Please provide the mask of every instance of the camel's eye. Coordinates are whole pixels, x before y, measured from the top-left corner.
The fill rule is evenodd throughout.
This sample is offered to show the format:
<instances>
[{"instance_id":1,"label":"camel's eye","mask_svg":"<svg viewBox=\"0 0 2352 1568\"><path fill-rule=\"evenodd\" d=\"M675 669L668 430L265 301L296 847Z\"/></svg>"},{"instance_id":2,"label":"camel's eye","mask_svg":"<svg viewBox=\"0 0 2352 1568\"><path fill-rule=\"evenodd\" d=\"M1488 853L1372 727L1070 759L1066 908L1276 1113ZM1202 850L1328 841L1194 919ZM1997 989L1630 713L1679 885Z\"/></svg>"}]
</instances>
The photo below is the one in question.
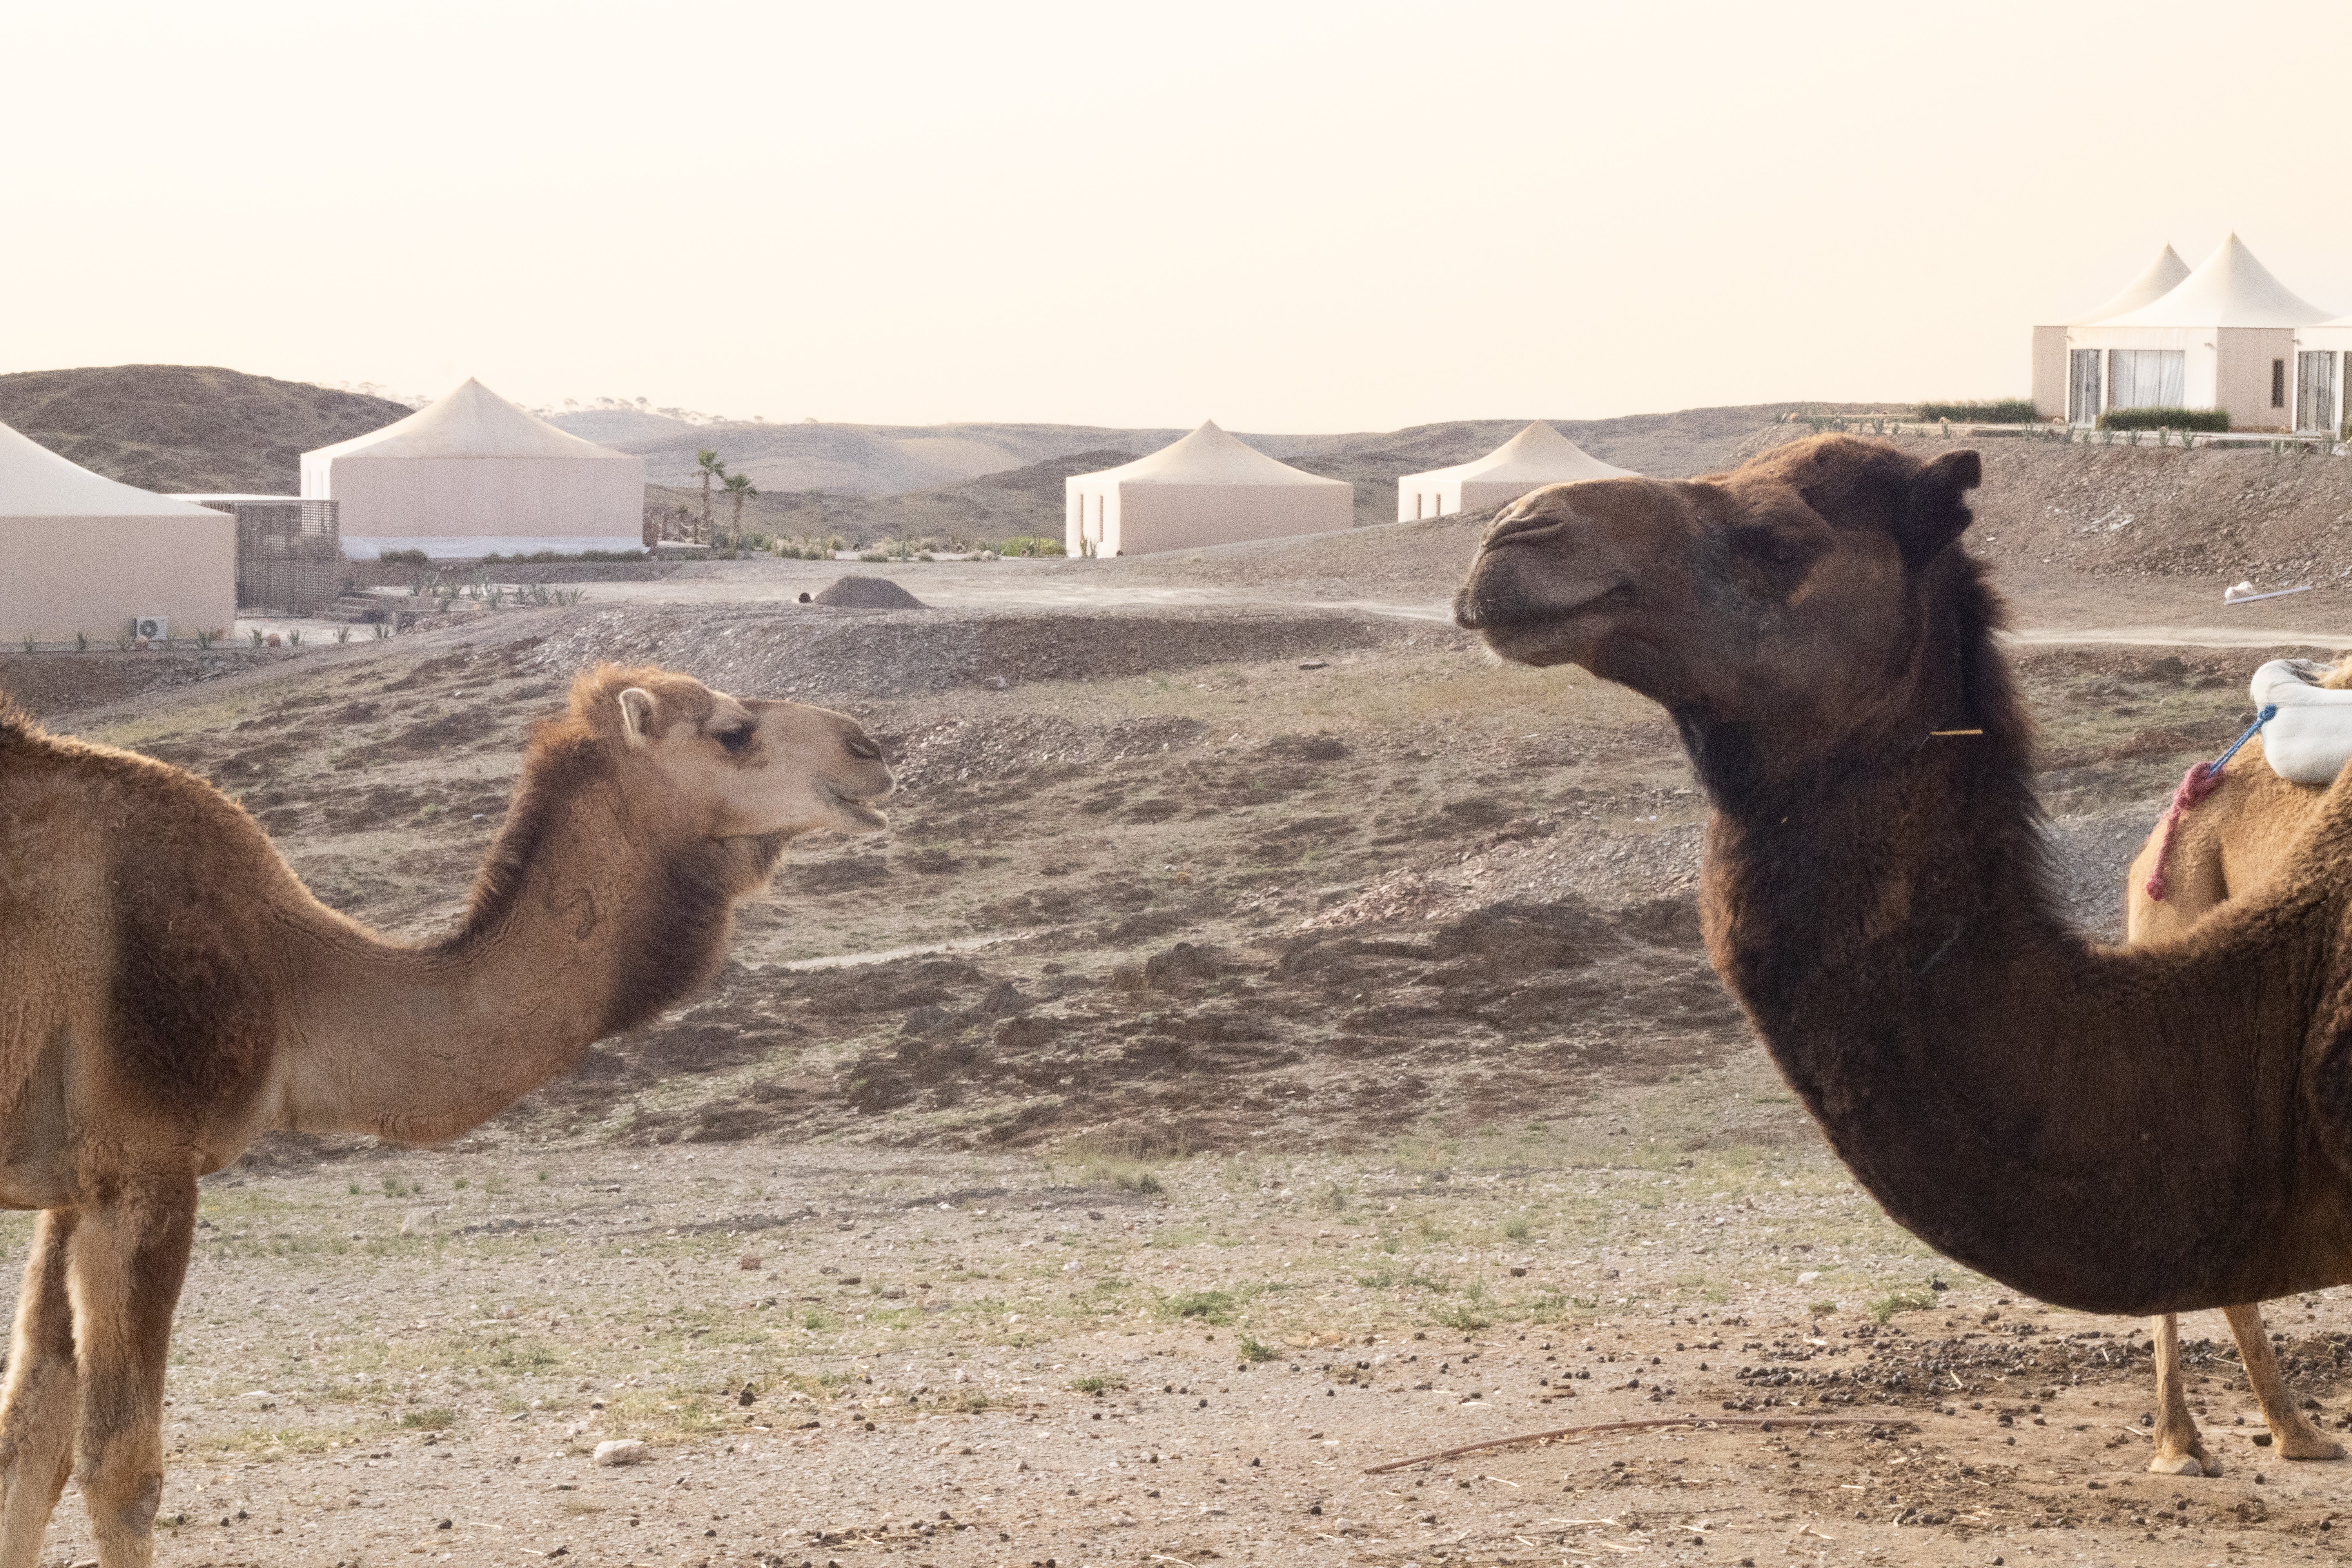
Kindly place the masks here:
<instances>
[{"instance_id":1,"label":"camel's eye","mask_svg":"<svg viewBox=\"0 0 2352 1568\"><path fill-rule=\"evenodd\" d=\"M753 733L752 726L743 724L714 731L712 736L730 753L740 753L750 746Z\"/></svg>"}]
</instances>

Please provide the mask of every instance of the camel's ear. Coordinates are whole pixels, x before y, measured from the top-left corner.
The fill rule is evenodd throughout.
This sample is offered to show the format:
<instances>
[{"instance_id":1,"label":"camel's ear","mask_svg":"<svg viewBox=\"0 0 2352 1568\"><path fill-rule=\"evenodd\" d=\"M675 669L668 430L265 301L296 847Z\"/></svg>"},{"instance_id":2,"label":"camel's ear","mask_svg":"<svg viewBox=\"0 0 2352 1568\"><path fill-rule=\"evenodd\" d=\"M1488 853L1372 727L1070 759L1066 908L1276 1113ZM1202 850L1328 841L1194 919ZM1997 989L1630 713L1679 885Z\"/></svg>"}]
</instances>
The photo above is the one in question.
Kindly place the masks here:
<instances>
[{"instance_id":1,"label":"camel's ear","mask_svg":"<svg viewBox=\"0 0 2352 1568\"><path fill-rule=\"evenodd\" d=\"M618 698L625 740L633 749L646 749L652 744L651 727L655 704L654 696L641 688L631 687L620 692Z\"/></svg>"},{"instance_id":2,"label":"camel's ear","mask_svg":"<svg viewBox=\"0 0 2352 1568\"><path fill-rule=\"evenodd\" d=\"M1965 494L1981 483L1981 462L1977 451L1967 449L1943 454L1918 469L1907 485L1895 530L1906 563L1915 567L1926 563L1958 538L1973 519Z\"/></svg>"}]
</instances>

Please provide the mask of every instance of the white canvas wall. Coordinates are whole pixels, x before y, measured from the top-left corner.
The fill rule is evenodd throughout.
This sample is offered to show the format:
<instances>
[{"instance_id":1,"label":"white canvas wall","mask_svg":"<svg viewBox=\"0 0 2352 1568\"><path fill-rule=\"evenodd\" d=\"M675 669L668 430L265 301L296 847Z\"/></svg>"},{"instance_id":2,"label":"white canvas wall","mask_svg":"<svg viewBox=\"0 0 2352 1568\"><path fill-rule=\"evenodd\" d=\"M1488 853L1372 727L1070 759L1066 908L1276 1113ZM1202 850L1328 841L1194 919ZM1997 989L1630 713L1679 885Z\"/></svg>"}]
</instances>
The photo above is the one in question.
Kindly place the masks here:
<instances>
[{"instance_id":1,"label":"white canvas wall","mask_svg":"<svg viewBox=\"0 0 2352 1568\"><path fill-rule=\"evenodd\" d=\"M644 462L531 458L381 458L315 456L305 459L303 494L337 499L344 552L352 559L373 559L383 549L422 549L436 558L542 551L625 550L642 548Z\"/></svg>"},{"instance_id":2,"label":"white canvas wall","mask_svg":"<svg viewBox=\"0 0 2352 1568\"><path fill-rule=\"evenodd\" d=\"M173 638L191 638L200 630L233 634L236 617L236 521L230 513L212 512L209 519L141 517L0 517L0 637L12 647L27 635L41 643L67 643L78 633L104 647L129 634L132 616L165 616Z\"/></svg>"}]
</instances>

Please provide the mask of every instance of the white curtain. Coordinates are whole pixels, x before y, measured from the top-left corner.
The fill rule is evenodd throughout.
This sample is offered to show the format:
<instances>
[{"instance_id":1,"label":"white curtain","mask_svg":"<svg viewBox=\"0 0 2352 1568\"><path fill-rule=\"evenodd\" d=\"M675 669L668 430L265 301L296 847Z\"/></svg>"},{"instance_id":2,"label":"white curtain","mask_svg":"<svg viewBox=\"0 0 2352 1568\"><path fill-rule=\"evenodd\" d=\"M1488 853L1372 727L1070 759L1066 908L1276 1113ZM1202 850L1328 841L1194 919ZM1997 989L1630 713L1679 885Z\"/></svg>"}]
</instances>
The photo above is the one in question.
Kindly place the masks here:
<instances>
[{"instance_id":1,"label":"white curtain","mask_svg":"<svg viewBox=\"0 0 2352 1568\"><path fill-rule=\"evenodd\" d=\"M2185 393L2185 350L2115 350L2110 353L2110 408L2158 407L2181 407Z\"/></svg>"}]
</instances>

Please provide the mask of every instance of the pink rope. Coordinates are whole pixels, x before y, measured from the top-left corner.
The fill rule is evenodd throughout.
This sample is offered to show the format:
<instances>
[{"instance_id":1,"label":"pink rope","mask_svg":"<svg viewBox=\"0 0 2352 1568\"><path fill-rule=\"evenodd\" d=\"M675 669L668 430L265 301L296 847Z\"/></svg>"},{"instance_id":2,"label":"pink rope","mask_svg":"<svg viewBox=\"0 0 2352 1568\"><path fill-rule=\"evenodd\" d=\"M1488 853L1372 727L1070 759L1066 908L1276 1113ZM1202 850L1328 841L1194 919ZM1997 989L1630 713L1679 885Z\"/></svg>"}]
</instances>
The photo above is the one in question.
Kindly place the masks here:
<instances>
[{"instance_id":1,"label":"pink rope","mask_svg":"<svg viewBox=\"0 0 2352 1568\"><path fill-rule=\"evenodd\" d=\"M2155 867L2143 886L2150 900L2162 902L2167 897L2168 888L2165 868L2178 823L2180 818L2218 787L2223 777L2222 766L2217 763L2200 762L2190 766L2179 785L2160 826Z\"/></svg>"}]
</instances>

